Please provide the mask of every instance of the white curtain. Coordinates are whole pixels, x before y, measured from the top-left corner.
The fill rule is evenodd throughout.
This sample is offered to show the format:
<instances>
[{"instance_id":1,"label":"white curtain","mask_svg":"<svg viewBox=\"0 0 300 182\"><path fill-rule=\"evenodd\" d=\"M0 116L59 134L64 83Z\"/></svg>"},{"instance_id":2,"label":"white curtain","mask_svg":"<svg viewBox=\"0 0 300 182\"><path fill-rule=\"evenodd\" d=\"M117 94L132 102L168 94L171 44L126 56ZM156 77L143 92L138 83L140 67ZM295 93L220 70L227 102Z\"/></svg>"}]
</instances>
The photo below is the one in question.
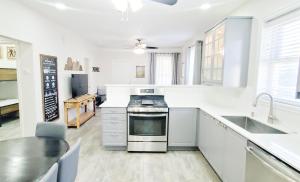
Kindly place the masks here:
<instances>
[{"instance_id":1,"label":"white curtain","mask_svg":"<svg viewBox=\"0 0 300 182\"><path fill-rule=\"evenodd\" d=\"M178 84L178 67L180 55L179 53L150 53L150 84L166 85L177 84Z\"/></svg>"},{"instance_id":2,"label":"white curtain","mask_svg":"<svg viewBox=\"0 0 300 182\"><path fill-rule=\"evenodd\" d=\"M185 84L192 85L197 84L201 84L201 71L202 53L202 46L203 42L201 41L197 41L194 46L189 47L188 52L186 64L185 75Z\"/></svg>"}]
</instances>

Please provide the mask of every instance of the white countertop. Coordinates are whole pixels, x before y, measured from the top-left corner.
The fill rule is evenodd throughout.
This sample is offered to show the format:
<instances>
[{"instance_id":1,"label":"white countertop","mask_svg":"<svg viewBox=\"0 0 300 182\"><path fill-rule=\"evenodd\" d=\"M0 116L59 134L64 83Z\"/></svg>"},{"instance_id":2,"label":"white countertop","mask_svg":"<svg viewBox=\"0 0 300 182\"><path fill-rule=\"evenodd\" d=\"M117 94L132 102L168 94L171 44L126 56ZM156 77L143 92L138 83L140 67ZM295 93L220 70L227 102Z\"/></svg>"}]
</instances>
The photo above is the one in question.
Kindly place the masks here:
<instances>
[{"instance_id":1,"label":"white countertop","mask_svg":"<svg viewBox=\"0 0 300 182\"><path fill-rule=\"evenodd\" d=\"M3 100L0 100L0 107L2 107L10 105L19 103L18 100L19 99L7 99Z\"/></svg>"},{"instance_id":2,"label":"white countertop","mask_svg":"<svg viewBox=\"0 0 300 182\"><path fill-rule=\"evenodd\" d=\"M100 107L110 107L108 108L117 107L127 107L127 106L129 102L130 101L125 99L123 100L107 101L106 101L99 106Z\"/></svg>"},{"instance_id":3,"label":"white countertop","mask_svg":"<svg viewBox=\"0 0 300 182\"><path fill-rule=\"evenodd\" d=\"M231 122L221 117L225 115L238 116L246 116L249 114L242 111L242 110L225 107L219 107L215 106L205 103L200 104L188 103L184 104L180 102L176 103L177 102L168 102L169 108L175 107L180 108L178 107L183 107L198 108L202 110L211 115L224 124L246 138L274 155L291 166L300 171L300 134L296 133L295 132L279 126L275 124L270 126L272 127L288 133L289 134L254 134L247 131L243 129ZM124 100L122 101L117 101L113 102L107 101L99 107L127 107L129 100ZM264 122L262 122L265 124L270 125Z\"/></svg>"}]
</instances>

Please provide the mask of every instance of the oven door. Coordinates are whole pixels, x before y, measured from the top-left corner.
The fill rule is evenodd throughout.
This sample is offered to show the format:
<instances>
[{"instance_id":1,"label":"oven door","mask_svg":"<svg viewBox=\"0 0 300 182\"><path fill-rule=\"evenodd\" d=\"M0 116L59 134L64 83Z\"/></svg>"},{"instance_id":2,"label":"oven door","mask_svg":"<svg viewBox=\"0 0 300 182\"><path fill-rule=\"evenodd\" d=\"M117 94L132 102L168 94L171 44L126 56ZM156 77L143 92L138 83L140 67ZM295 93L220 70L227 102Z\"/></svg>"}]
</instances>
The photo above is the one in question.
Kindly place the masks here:
<instances>
[{"instance_id":1,"label":"oven door","mask_svg":"<svg viewBox=\"0 0 300 182\"><path fill-rule=\"evenodd\" d=\"M133 113L129 113L128 116L128 141L142 141L140 142L147 141L167 141L168 129L168 113L149 113L141 114Z\"/></svg>"}]
</instances>

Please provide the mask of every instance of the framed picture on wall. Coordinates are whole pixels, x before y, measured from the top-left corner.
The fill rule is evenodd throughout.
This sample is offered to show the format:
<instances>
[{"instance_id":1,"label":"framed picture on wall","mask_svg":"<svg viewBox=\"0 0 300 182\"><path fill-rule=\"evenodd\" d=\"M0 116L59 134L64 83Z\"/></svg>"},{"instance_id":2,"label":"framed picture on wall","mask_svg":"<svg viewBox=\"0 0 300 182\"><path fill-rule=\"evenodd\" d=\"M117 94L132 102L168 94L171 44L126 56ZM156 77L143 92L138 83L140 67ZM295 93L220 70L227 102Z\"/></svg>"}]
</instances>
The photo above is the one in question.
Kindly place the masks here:
<instances>
[{"instance_id":1,"label":"framed picture on wall","mask_svg":"<svg viewBox=\"0 0 300 182\"><path fill-rule=\"evenodd\" d=\"M136 66L136 78L145 78L145 66Z\"/></svg>"},{"instance_id":2,"label":"framed picture on wall","mask_svg":"<svg viewBox=\"0 0 300 182\"><path fill-rule=\"evenodd\" d=\"M7 47L7 59L13 60L16 59L16 48L14 47Z\"/></svg>"},{"instance_id":3,"label":"framed picture on wall","mask_svg":"<svg viewBox=\"0 0 300 182\"><path fill-rule=\"evenodd\" d=\"M44 119L46 122L53 121L59 118L59 103L58 92L57 63L57 57L53 56L45 55L40 54L41 67L41 71L42 89L43 105Z\"/></svg>"},{"instance_id":4,"label":"framed picture on wall","mask_svg":"<svg viewBox=\"0 0 300 182\"><path fill-rule=\"evenodd\" d=\"M98 67L92 67L92 71L95 72L100 72L100 68Z\"/></svg>"}]
</instances>

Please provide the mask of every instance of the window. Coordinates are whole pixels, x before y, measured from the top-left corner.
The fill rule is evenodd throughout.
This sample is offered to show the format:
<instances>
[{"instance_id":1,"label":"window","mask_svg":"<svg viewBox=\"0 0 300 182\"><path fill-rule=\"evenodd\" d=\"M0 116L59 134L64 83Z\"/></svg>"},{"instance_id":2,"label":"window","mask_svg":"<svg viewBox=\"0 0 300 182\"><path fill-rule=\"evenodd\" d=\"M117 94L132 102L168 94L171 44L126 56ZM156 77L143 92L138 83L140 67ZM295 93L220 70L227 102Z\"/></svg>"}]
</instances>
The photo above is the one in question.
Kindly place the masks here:
<instances>
[{"instance_id":1,"label":"window","mask_svg":"<svg viewBox=\"0 0 300 182\"><path fill-rule=\"evenodd\" d=\"M258 92L267 92L273 95L276 100L280 102L288 103L293 104L300 104L300 101L296 99L296 93L298 72L300 56L300 13L297 12L274 19L266 23L263 34L263 38L261 56L259 72L258 83Z\"/></svg>"},{"instance_id":2,"label":"window","mask_svg":"<svg viewBox=\"0 0 300 182\"><path fill-rule=\"evenodd\" d=\"M156 54L155 77L155 84L164 85L171 85L172 83L173 67L173 63L172 65L173 58L172 54Z\"/></svg>"}]
</instances>

